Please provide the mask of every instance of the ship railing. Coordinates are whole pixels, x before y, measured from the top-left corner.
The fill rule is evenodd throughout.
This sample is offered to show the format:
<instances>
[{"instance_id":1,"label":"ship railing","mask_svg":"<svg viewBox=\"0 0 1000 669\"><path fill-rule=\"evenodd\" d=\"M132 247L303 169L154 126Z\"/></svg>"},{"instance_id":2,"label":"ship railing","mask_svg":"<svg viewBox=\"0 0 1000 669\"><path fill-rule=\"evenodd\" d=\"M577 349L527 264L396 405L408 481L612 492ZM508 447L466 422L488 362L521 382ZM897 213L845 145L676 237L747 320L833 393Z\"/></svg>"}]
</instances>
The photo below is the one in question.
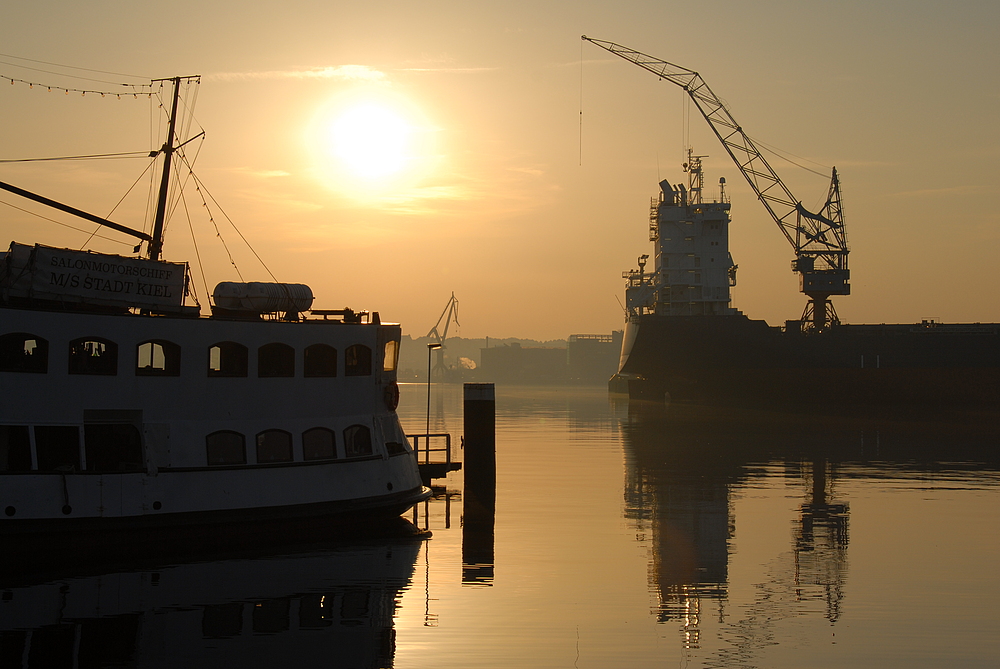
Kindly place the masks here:
<instances>
[{"instance_id":1,"label":"ship railing","mask_svg":"<svg viewBox=\"0 0 1000 669\"><path fill-rule=\"evenodd\" d=\"M452 461L451 435L447 433L434 433L430 434L409 434L405 436L410 439L419 464L444 464L450 466ZM437 454L444 453L443 459ZM440 445L443 439L444 445Z\"/></svg>"}]
</instances>

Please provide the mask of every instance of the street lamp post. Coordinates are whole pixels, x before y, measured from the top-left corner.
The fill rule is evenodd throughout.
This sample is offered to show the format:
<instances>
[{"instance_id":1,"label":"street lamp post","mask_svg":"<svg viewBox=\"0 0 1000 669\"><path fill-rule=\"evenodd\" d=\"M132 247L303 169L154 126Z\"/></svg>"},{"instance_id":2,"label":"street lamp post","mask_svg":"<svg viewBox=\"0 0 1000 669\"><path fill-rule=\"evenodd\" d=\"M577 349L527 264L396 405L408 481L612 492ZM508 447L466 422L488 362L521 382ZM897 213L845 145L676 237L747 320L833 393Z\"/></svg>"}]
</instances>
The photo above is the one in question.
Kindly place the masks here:
<instances>
[{"instance_id":1,"label":"street lamp post","mask_svg":"<svg viewBox=\"0 0 1000 669\"><path fill-rule=\"evenodd\" d=\"M442 343L427 343L428 351L427 384L427 402L425 440L425 449L429 456L430 422L431 385L431 365L432 351L442 348Z\"/></svg>"}]
</instances>

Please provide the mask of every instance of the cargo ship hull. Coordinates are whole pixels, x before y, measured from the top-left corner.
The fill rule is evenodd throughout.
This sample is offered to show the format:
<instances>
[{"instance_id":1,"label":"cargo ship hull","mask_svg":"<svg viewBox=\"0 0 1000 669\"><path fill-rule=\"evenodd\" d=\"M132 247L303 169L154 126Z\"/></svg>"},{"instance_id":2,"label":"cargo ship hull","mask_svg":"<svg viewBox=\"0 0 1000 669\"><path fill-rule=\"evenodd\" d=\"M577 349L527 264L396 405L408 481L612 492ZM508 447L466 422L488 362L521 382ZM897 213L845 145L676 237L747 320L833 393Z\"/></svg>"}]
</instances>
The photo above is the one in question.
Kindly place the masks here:
<instances>
[{"instance_id":1,"label":"cargo ship hull","mask_svg":"<svg viewBox=\"0 0 1000 669\"><path fill-rule=\"evenodd\" d=\"M650 314L631 317L627 323L619 373L611 380L610 390L637 398L677 401L718 402L782 406L867 405L927 406L1000 410L1000 324L951 324L837 325L819 333L804 333L796 329L774 327L741 314L721 316L663 316Z\"/></svg>"}]
</instances>

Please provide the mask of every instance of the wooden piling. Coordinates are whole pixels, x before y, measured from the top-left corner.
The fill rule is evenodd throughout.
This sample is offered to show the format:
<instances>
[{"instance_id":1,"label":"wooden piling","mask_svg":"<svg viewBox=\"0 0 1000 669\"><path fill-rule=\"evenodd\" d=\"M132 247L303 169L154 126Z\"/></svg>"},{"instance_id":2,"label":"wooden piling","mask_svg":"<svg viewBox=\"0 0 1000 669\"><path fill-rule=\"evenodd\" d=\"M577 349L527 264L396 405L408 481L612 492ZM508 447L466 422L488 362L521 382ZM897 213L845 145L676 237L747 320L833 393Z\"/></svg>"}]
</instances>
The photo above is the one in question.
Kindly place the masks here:
<instances>
[{"instance_id":1,"label":"wooden piling","mask_svg":"<svg viewBox=\"0 0 1000 669\"><path fill-rule=\"evenodd\" d=\"M495 389L493 383L465 383L464 388L464 452L463 459L464 483L463 506L463 582L492 582L494 567L494 533L496 498L496 486Z\"/></svg>"}]
</instances>

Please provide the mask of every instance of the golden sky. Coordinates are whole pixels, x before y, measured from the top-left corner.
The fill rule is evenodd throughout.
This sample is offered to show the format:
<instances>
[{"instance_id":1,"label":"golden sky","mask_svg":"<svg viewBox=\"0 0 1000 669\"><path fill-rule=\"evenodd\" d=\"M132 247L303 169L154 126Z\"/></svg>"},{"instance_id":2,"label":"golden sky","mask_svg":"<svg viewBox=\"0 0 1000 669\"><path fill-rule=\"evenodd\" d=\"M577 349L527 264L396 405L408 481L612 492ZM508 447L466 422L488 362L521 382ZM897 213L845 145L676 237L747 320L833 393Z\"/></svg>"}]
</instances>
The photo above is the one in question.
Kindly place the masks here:
<instances>
[{"instance_id":1,"label":"golden sky","mask_svg":"<svg viewBox=\"0 0 1000 669\"><path fill-rule=\"evenodd\" d=\"M220 206L209 221L193 187L167 227L165 259L197 262L190 242L193 229L207 278L195 271L200 300L219 281L240 279L216 233L216 225L244 280L271 280L225 219L231 218L279 281L309 283L321 308L373 309L418 337L432 327L453 290L461 303L461 336L560 338L576 333L604 333L622 327L622 273L652 248L647 239L648 206L661 178L679 183L686 138L705 159L709 194L723 175L732 201L731 251L740 268L733 305L774 325L799 316L805 301L789 268L793 253L700 117L685 119L682 90L578 38L582 34L619 43L700 72L752 138L790 153L817 171L840 170L851 253L853 296L834 300L844 322L1000 321L1000 286L994 269L1000 245L1000 217L996 212L1000 135L993 120L1000 91L1000 5L994 2L669 2L338 3L291 0L285 3L181 2L14 3L0 28L0 76L91 91L173 75L201 74L192 128L206 130L205 142L188 145L195 173ZM63 93L0 80L0 160L151 150L164 141L149 100ZM142 160L0 164L1 179L100 215L109 214L146 167ZM92 226L2 193L0 201L85 229L79 233L5 205L0 210L5 239L128 254L132 241L115 233L87 242ZM827 179L768 158L806 208L818 208L826 194ZM143 181L109 218L142 228L149 186ZM364 159L338 139L338 132L364 142Z\"/></svg>"}]
</instances>

